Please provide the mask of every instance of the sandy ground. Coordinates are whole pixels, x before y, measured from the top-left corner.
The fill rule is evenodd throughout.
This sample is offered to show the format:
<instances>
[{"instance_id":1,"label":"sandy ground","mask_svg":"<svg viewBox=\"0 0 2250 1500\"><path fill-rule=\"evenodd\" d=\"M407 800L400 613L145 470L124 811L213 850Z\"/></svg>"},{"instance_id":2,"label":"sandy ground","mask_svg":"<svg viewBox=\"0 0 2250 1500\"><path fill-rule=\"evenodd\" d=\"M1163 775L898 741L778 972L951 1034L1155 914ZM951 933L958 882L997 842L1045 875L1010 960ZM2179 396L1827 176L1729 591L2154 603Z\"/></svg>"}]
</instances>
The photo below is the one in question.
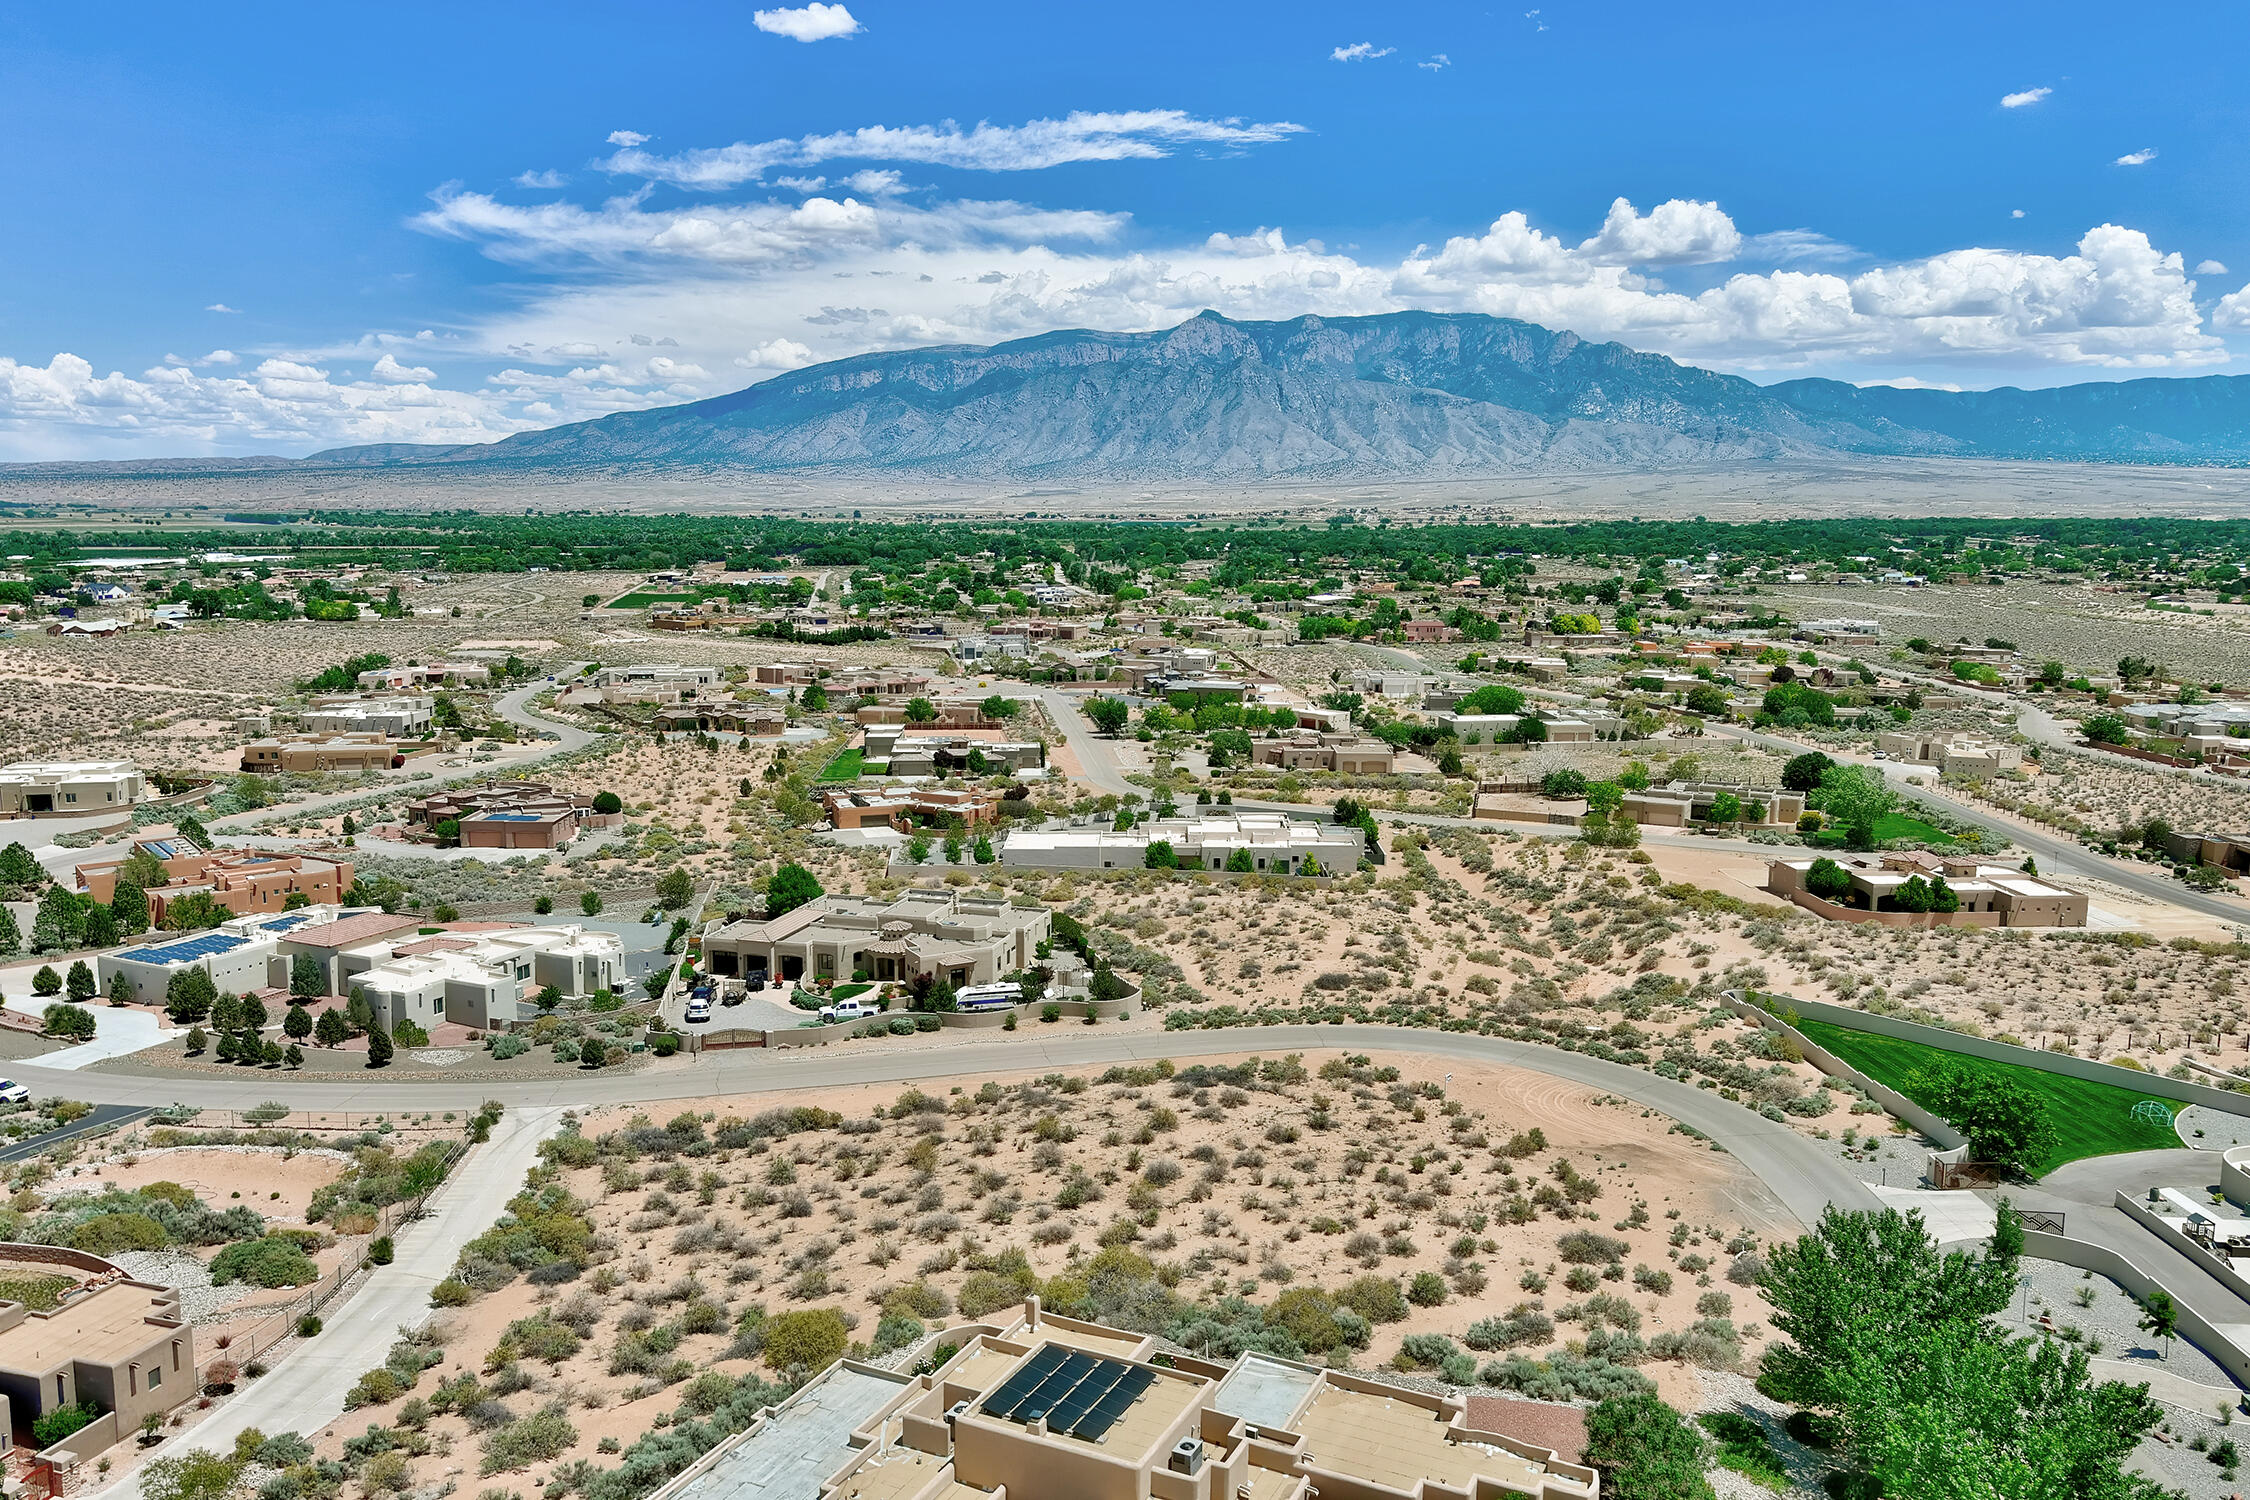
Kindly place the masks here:
<instances>
[{"instance_id":1,"label":"sandy ground","mask_svg":"<svg viewBox=\"0 0 2250 1500\"><path fill-rule=\"evenodd\" d=\"M205 1202L221 1208L243 1203L273 1221L302 1224L315 1190L340 1176L344 1165L337 1155L326 1152L286 1152L280 1148L227 1147L151 1148L118 1158L70 1167L49 1180L48 1191L101 1191L110 1187L130 1191L161 1180L183 1185Z\"/></svg>"}]
</instances>

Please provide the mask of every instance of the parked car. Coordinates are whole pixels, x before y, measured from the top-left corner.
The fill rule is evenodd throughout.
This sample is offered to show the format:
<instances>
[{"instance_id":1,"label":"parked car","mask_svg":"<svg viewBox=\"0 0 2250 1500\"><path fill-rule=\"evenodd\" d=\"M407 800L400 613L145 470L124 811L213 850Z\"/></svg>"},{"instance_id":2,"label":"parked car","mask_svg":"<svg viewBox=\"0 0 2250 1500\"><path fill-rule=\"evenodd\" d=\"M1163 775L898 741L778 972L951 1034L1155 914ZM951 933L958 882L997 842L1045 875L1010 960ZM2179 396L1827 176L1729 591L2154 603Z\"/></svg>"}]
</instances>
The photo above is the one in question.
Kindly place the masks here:
<instances>
[{"instance_id":1,"label":"parked car","mask_svg":"<svg viewBox=\"0 0 2250 1500\"><path fill-rule=\"evenodd\" d=\"M31 1097L27 1088L9 1079L0 1078L0 1103L17 1104L28 1103Z\"/></svg>"},{"instance_id":2,"label":"parked car","mask_svg":"<svg viewBox=\"0 0 2250 1500\"><path fill-rule=\"evenodd\" d=\"M709 999L702 996L691 997L685 1008L684 1018L687 1024L700 1024L707 1023L712 1015Z\"/></svg>"},{"instance_id":3,"label":"parked car","mask_svg":"<svg viewBox=\"0 0 2250 1500\"><path fill-rule=\"evenodd\" d=\"M862 1004L857 998L823 1006L818 1014L822 1022L829 1023L860 1020L878 1014L874 1007Z\"/></svg>"}]
</instances>

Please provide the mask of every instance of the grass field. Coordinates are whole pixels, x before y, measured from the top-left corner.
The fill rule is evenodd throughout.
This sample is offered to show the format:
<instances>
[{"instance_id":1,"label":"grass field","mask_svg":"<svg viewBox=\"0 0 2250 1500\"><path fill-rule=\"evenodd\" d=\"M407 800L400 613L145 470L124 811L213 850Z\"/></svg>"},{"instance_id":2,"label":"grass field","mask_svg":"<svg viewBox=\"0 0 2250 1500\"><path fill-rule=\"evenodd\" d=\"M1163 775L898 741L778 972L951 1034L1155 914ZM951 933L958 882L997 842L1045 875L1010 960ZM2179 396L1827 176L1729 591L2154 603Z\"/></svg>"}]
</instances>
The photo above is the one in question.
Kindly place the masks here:
<instances>
[{"instance_id":1,"label":"grass field","mask_svg":"<svg viewBox=\"0 0 2250 1500\"><path fill-rule=\"evenodd\" d=\"M1950 1053L1915 1042L1885 1037L1811 1020L1800 1020L1796 1026L1804 1036L1870 1077L1927 1106L1936 1079L1952 1069L1980 1076L2001 1076L2039 1097L2057 1136L2056 1150L2038 1168L2039 1176L2077 1159L2123 1152L2182 1147L2173 1127L2133 1118L2132 1106L2152 1097L2100 1082L2075 1079L2031 1068ZM2171 1101L2156 1100L2175 1113L2181 1106Z\"/></svg>"},{"instance_id":2,"label":"grass field","mask_svg":"<svg viewBox=\"0 0 2250 1500\"><path fill-rule=\"evenodd\" d=\"M1874 837L1877 845L1894 840L1917 840L1939 847L1949 846L1956 841L1933 825L1902 814L1892 813L1884 816L1875 824ZM1808 843L1825 848L1840 848L1846 843L1846 834L1839 828L1812 835Z\"/></svg>"},{"instance_id":3,"label":"grass field","mask_svg":"<svg viewBox=\"0 0 2250 1500\"><path fill-rule=\"evenodd\" d=\"M693 604L698 602L699 596L694 594L641 592L637 591L614 598L603 607L609 609L640 609L669 604Z\"/></svg>"},{"instance_id":4,"label":"grass field","mask_svg":"<svg viewBox=\"0 0 2250 1500\"><path fill-rule=\"evenodd\" d=\"M863 773L863 752L861 748L853 747L844 750L828 763L818 779L822 783L838 783L858 780Z\"/></svg>"}]
</instances>

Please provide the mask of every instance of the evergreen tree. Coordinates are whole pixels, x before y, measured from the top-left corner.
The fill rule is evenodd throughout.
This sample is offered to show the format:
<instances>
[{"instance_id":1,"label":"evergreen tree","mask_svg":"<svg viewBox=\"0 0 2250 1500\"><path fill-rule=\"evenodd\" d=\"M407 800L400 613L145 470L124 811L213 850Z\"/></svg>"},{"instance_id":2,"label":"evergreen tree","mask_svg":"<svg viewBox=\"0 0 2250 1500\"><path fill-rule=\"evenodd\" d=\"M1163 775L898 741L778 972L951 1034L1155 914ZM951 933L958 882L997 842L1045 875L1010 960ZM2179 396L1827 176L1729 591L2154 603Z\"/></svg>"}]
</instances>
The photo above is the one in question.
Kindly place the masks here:
<instances>
[{"instance_id":1,"label":"evergreen tree","mask_svg":"<svg viewBox=\"0 0 2250 1500\"><path fill-rule=\"evenodd\" d=\"M262 1030L268 1023L269 1016L264 1004L253 996L243 995L240 1001L241 1026L253 1032Z\"/></svg>"},{"instance_id":2,"label":"evergreen tree","mask_svg":"<svg viewBox=\"0 0 2250 1500\"><path fill-rule=\"evenodd\" d=\"M82 958L72 963L65 979L65 991L73 1002L83 1004L97 993L97 985L93 972Z\"/></svg>"},{"instance_id":3,"label":"evergreen tree","mask_svg":"<svg viewBox=\"0 0 2250 1500\"><path fill-rule=\"evenodd\" d=\"M200 969L184 969L171 976L166 989L166 1011L175 1024L193 1024L208 1019L217 998L216 988L208 973Z\"/></svg>"},{"instance_id":4,"label":"evergreen tree","mask_svg":"<svg viewBox=\"0 0 2250 1500\"><path fill-rule=\"evenodd\" d=\"M301 1041L313 1033L315 1024L310 1013L304 1006L294 1004L289 1007L283 1023L285 1034L294 1041Z\"/></svg>"},{"instance_id":5,"label":"evergreen tree","mask_svg":"<svg viewBox=\"0 0 2250 1500\"><path fill-rule=\"evenodd\" d=\"M344 1012L344 1020L355 1033L366 1033L376 1029L374 1015L363 990L355 986L351 991Z\"/></svg>"},{"instance_id":6,"label":"evergreen tree","mask_svg":"<svg viewBox=\"0 0 2250 1500\"><path fill-rule=\"evenodd\" d=\"M0 849L0 884L19 888L37 885L45 880L44 872L26 847L18 841L9 843L5 849Z\"/></svg>"},{"instance_id":7,"label":"evergreen tree","mask_svg":"<svg viewBox=\"0 0 2250 1500\"><path fill-rule=\"evenodd\" d=\"M144 888L133 880L121 877L117 883L109 905L118 932L125 936L134 936L147 931L150 924L149 905Z\"/></svg>"},{"instance_id":8,"label":"evergreen tree","mask_svg":"<svg viewBox=\"0 0 2250 1500\"><path fill-rule=\"evenodd\" d=\"M371 1026L367 1032L368 1046L368 1068L380 1068L388 1065L393 1057L395 1049L391 1038L378 1026Z\"/></svg>"},{"instance_id":9,"label":"evergreen tree","mask_svg":"<svg viewBox=\"0 0 2250 1500\"><path fill-rule=\"evenodd\" d=\"M339 1045L349 1037L349 1027L340 1011L330 1007L321 1013L314 1027L314 1039L324 1047L333 1048Z\"/></svg>"},{"instance_id":10,"label":"evergreen tree","mask_svg":"<svg viewBox=\"0 0 2250 1500\"><path fill-rule=\"evenodd\" d=\"M74 948L82 944L87 903L59 885L49 887L40 900L38 920L44 924L51 916L56 930L62 938L61 947Z\"/></svg>"},{"instance_id":11,"label":"evergreen tree","mask_svg":"<svg viewBox=\"0 0 2250 1500\"><path fill-rule=\"evenodd\" d=\"M122 972L113 973L107 992L108 1003L114 1007L121 1007L133 1003L137 997L132 981Z\"/></svg>"},{"instance_id":12,"label":"evergreen tree","mask_svg":"<svg viewBox=\"0 0 2250 1500\"><path fill-rule=\"evenodd\" d=\"M320 962L309 955L300 953L292 959L290 973L290 989L293 996L305 998L317 997L325 993L327 988L326 974Z\"/></svg>"},{"instance_id":13,"label":"evergreen tree","mask_svg":"<svg viewBox=\"0 0 2250 1500\"><path fill-rule=\"evenodd\" d=\"M292 1070L301 1068L304 1060L304 1055L300 1046L293 1042L283 1052L283 1062Z\"/></svg>"},{"instance_id":14,"label":"evergreen tree","mask_svg":"<svg viewBox=\"0 0 2250 1500\"><path fill-rule=\"evenodd\" d=\"M116 946L121 937L113 914L107 905L95 903L86 908L82 941L84 947L98 949Z\"/></svg>"},{"instance_id":15,"label":"evergreen tree","mask_svg":"<svg viewBox=\"0 0 2250 1500\"><path fill-rule=\"evenodd\" d=\"M0 957L12 956L22 950L22 935L13 912L0 904Z\"/></svg>"},{"instance_id":16,"label":"evergreen tree","mask_svg":"<svg viewBox=\"0 0 2250 1500\"><path fill-rule=\"evenodd\" d=\"M210 1013L210 1019L215 1029L229 1033L239 1030L242 1025L240 1002L232 993L220 994L213 1004Z\"/></svg>"},{"instance_id":17,"label":"evergreen tree","mask_svg":"<svg viewBox=\"0 0 2250 1500\"><path fill-rule=\"evenodd\" d=\"M185 1039L185 1050L188 1055L193 1056L202 1054L209 1046L209 1035L199 1026L191 1027Z\"/></svg>"},{"instance_id":18,"label":"evergreen tree","mask_svg":"<svg viewBox=\"0 0 2250 1500\"><path fill-rule=\"evenodd\" d=\"M42 965L35 973L32 986L34 994L41 997L48 997L60 993L63 987L63 981L51 965Z\"/></svg>"}]
</instances>

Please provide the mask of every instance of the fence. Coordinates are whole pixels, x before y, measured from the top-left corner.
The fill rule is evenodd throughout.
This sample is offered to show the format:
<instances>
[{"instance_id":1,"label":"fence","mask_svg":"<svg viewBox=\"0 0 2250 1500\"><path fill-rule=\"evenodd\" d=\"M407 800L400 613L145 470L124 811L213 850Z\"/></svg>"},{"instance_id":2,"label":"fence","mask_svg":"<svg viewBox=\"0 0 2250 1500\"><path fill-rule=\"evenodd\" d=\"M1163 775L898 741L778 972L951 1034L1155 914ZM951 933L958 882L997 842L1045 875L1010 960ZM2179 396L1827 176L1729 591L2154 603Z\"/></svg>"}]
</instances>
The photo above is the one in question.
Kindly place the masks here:
<instances>
[{"instance_id":1,"label":"fence","mask_svg":"<svg viewBox=\"0 0 2250 1500\"><path fill-rule=\"evenodd\" d=\"M686 1033L682 1047L689 1051L813 1046L862 1035L877 1035L867 1030L874 1023L887 1027L889 1020L917 1013L900 1011L824 1025L803 1025L784 1029L732 1028ZM1003 1030L1012 1015L1019 1031L1027 1030L1026 1022L1039 1022L1046 1007L1054 1006L1061 1017L1072 1019L1114 1019L1140 1002L1142 990L1137 982L1119 974L1128 991L1116 1001L1094 1001L1089 998L1060 999L974 1011L935 1013L941 1030Z\"/></svg>"},{"instance_id":2,"label":"fence","mask_svg":"<svg viewBox=\"0 0 2250 1500\"><path fill-rule=\"evenodd\" d=\"M209 1352L198 1350L197 1390L209 1384L209 1371L220 1362L241 1367L294 1333L300 1317L321 1311L339 1296L367 1266L363 1252L353 1260L304 1287L283 1304L273 1307L245 1328L227 1328L217 1335ZM446 1159L447 1175L422 1194L379 1208L371 1239L392 1234L400 1226L420 1216L429 1196L444 1184L469 1149L468 1141L457 1139Z\"/></svg>"}]
</instances>

